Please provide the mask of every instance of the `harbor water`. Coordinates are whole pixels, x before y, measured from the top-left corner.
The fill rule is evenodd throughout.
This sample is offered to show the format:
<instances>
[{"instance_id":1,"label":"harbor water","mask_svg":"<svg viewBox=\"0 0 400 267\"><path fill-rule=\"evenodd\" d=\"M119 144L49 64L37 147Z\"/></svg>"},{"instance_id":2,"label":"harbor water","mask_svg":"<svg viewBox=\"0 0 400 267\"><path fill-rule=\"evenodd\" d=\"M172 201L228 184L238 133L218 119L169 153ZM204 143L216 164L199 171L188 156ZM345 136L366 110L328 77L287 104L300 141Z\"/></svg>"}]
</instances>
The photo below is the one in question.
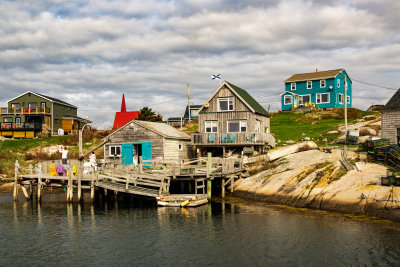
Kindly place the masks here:
<instances>
[{"instance_id":1,"label":"harbor water","mask_svg":"<svg viewBox=\"0 0 400 267\"><path fill-rule=\"evenodd\" d=\"M400 224L366 217L356 217L340 214L289 208L231 198L224 201L216 198L212 203L196 208L158 208L153 201L128 197L115 201L111 199L98 201L93 206L90 202L68 204L64 202L64 193L45 194L41 203L20 201L14 204L10 193L0 193L0 266L162 266L371 266L394 266L400 264Z\"/></svg>"}]
</instances>

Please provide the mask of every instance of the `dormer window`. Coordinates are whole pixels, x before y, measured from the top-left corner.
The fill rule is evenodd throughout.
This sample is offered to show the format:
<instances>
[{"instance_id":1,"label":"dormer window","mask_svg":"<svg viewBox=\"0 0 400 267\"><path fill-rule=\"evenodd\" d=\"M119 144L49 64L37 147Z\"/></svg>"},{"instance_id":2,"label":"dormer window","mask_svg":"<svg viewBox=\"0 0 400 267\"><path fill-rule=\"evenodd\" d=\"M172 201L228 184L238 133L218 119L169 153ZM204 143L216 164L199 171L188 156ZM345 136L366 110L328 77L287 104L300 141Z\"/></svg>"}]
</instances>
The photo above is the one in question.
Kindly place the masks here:
<instances>
[{"instance_id":1,"label":"dormer window","mask_svg":"<svg viewBox=\"0 0 400 267\"><path fill-rule=\"evenodd\" d=\"M307 89L312 89L312 81L307 81Z\"/></svg>"},{"instance_id":2,"label":"dormer window","mask_svg":"<svg viewBox=\"0 0 400 267\"><path fill-rule=\"evenodd\" d=\"M218 111L233 111L233 97L229 97L227 98L218 98Z\"/></svg>"},{"instance_id":3,"label":"dormer window","mask_svg":"<svg viewBox=\"0 0 400 267\"><path fill-rule=\"evenodd\" d=\"M291 84L291 90L296 90L296 83L294 82L292 83Z\"/></svg>"},{"instance_id":4,"label":"dormer window","mask_svg":"<svg viewBox=\"0 0 400 267\"><path fill-rule=\"evenodd\" d=\"M326 86L326 80L320 80L320 86L321 88L325 88Z\"/></svg>"}]
</instances>

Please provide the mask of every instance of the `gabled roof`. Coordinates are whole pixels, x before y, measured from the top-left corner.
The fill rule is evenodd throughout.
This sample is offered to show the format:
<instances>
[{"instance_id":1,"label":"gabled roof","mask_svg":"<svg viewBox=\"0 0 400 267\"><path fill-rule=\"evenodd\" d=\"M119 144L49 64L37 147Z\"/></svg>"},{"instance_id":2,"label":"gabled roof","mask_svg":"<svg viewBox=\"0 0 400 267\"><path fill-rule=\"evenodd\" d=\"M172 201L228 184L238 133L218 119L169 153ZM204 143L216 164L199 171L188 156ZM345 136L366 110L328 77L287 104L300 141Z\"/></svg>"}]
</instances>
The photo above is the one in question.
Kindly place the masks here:
<instances>
[{"instance_id":1,"label":"gabled roof","mask_svg":"<svg viewBox=\"0 0 400 267\"><path fill-rule=\"evenodd\" d=\"M281 94L279 95L281 96L288 93L289 94L294 95L292 96L296 96L300 95L293 92L289 91L286 91Z\"/></svg>"},{"instance_id":2,"label":"gabled roof","mask_svg":"<svg viewBox=\"0 0 400 267\"><path fill-rule=\"evenodd\" d=\"M389 111L400 110L400 89L397 90L397 91L388 102L384 107L382 110L383 111Z\"/></svg>"},{"instance_id":3,"label":"gabled roof","mask_svg":"<svg viewBox=\"0 0 400 267\"><path fill-rule=\"evenodd\" d=\"M285 80L285 83L289 82L293 82L311 80L317 80L322 79L333 78L343 71L346 71L342 68L340 69L331 70L323 71L319 71L308 73L295 74Z\"/></svg>"},{"instance_id":4,"label":"gabled roof","mask_svg":"<svg viewBox=\"0 0 400 267\"><path fill-rule=\"evenodd\" d=\"M26 94L30 93L34 95L38 96L47 100L51 102L57 103L68 106L75 108L77 108L77 106L75 106L66 102L53 97L48 96L41 94L30 91L28 91L20 95L9 100L8 102L12 101Z\"/></svg>"},{"instance_id":5,"label":"gabled roof","mask_svg":"<svg viewBox=\"0 0 400 267\"><path fill-rule=\"evenodd\" d=\"M253 97L245 90L233 84L226 81L224 81L221 85L213 94L207 101L206 103L210 102L211 100L217 93L220 90L226 85L238 98L242 100L247 107L255 113L257 113L265 116L270 117L270 115ZM200 109L199 112L204 108L204 104Z\"/></svg>"},{"instance_id":6,"label":"gabled roof","mask_svg":"<svg viewBox=\"0 0 400 267\"><path fill-rule=\"evenodd\" d=\"M132 123L134 123L147 129L153 132L166 138L190 140L190 136L189 136L185 133L180 131L169 125L165 123L159 122L153 122L145 121L133 120L118 129L103 139L103 140L107 140L111 135L113 135L126 127Z\"/></svg>"},{"instance_id":7,"label":"gabled roof","mask_svg":"<svg viewBox=\"0 0 400 267\"><path fill-rule=\"evenodd\" d=\"M116 112L112 129L117 129L123 126L129 122L138 118L140 111L127 111L123 112Z\"/></svg>"}]
</instances>

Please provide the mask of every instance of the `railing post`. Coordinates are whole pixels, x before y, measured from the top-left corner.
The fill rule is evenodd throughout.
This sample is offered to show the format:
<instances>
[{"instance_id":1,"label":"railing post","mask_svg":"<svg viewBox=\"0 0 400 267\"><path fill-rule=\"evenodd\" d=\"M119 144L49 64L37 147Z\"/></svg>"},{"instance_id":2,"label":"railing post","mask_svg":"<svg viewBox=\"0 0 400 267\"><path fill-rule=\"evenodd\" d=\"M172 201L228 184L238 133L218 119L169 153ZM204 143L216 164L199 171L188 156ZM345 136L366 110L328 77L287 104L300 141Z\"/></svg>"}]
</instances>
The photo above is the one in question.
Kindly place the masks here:
<instances>
[{"instance_id":1,"label":"railing post","mask_svg":"<svg viewBox=\"0 0 400 267\"><path fill-rule=\"evenodd\" d=\"M91 183L91 201L94 202L94 185L96 173L95 172L95 167L93 166L92 178Z\"/></svg>"}]
</instances>

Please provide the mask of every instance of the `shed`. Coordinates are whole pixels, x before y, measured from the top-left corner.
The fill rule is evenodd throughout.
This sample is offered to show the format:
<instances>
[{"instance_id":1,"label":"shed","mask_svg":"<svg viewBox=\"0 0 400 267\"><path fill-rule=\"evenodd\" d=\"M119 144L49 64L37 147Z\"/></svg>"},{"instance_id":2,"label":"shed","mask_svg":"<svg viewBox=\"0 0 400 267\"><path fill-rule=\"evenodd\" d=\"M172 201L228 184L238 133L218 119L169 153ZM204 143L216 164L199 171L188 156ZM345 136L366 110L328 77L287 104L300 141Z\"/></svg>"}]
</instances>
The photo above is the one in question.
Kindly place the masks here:
<instances>
[{"instance_id":1,"label":"shed","mask_svg":"<svg viewBox=\"0 0 400 267\"><path fill-rule=\"evenodd\" d=\"M381 112L382 114L382 119L381 123L382 127L381 132L382 132L381 137L389 140L390 144L395 144L400 145L400 89L397 91L383 108Z\"/></svg>"},{"instance_id":2,"label":"shed","mask_svg":"<svg viewBox=\"0 0 400 267\"><path fill-rule=\"evenodd\" d=\"M119 163L125 165L132 164L134 157L142 156L142 160L150 160L168 163L179 163L183 160L193 158L193 148L191 144L190 136L164 123L132 120L111 134L104 138L104 140L110 140L104 147L104 157L106 161Z\"/></svg>"}]
</instances>

